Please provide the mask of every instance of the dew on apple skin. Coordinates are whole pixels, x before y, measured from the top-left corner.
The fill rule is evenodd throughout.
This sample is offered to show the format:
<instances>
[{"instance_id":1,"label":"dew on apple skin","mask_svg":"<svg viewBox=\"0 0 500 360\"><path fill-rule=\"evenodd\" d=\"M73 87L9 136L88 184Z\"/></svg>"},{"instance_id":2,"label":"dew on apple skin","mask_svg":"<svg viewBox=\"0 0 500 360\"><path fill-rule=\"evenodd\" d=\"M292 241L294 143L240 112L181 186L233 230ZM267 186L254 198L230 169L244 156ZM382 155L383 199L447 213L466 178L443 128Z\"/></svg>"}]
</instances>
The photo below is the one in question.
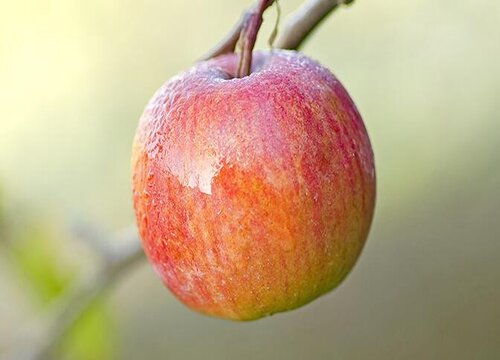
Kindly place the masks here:
<instances>
[{"instance_id":1,"label":"dew on apple skin","mask_svg":"<svg viewBox=\"0 0 500 360\"><path fill-rule=\"evenodd\" d=\"M165 223L165 216L170 216L169 211L172 207L168 197L161 196L164 186L157 186L167 176L175 179L175 189L181 188L208 203L217 199L224 184L222 176L218 179L220 169L224 166L226 170L234 166L244 168L249 161L248 154L240 150L239 145L248 138L253 139L253 133L243 134L238 132L225 143L214 141L206 137L200 138L186 136L186 132L175 132L167 127L160 131L156 130L161 127L159 120L151 126L145 140L141 145L141 160L145 162L138 166L139 175L135 181L150 190L151 196L146 190L144 198L138 191L134 201L144 202L137 209L139 219L142 211L148 211L151 223ZM207 265L204 275L209 276L213 270L225 278L220 280L223 286L228 281L233 285L255 280L261 286L253 289L243 289L255 295L256 308L263 312L258 316L265 316L277 312L274 308L265 306L264 301L269 298L271 303L276 303L282 298L273 292L285 291L282 296L290 297L294 305L300 303L309 292L324 292L323 282L329 280L322 274L317 283L307 282L306 288L294 292L293 287L286 286L286 290L278 289L274 286L275 279L269 279L267 273L255 268L255 272L244 272L244 263L250 263L252 259L247 257L240 267L239 263L235 266L242 271L237 271L234 279L224 272L224 264L213 265L214 258L209 253L204 261ZM170 87L171 96L156 98L157 104L149 110L156 115L147 114L147 121L155 122L150 118L181 118L182 108L178 102L179 90ZM331 212L336 204L337 198L325 197L322 188L317 193L317 188L307 186L301 190L300 196L306 196L305 202L312 207L318 207L319 202L325 210ZM331 260L323 268L331 269L343 261L331 261L341 256L328 242L326 247L316 251L328 253L323 258ZM157 262L162 264L162 277L166 283L175 285L179 282L174 271L167 268L165 258L159 257ZM232 209L222 208L223 204L217 203L210 211L216 210L216 221L232 220ZM169 239L180 239L181 235L168 230L166 226L158 226L164 229L163 245L156 243L156 256ZM152 237L157 235L155 231L150 231L152 226L145 221L141 225L144 230L147 246L153 251L154 238L147 242L148 235ZM308 62L303 59L290 70L299 77L302 67L309 67ZM300 225L309 228L317 228L318 220L312 217ZM297 244L293 242L286 242L280 251L293 252ZM350 164L335 164L335 176L342 176L343 168ZM226 96L215 98L215 105L224 107ZM235 222L235 233L245 228L241 223ZM266 262L260 265L273 267L272 259L266 257ZM186 149L185 142L193 142L198 146ZM352 161L353 154L349 151L345 151L346 159ZM213 302L220 302L220 294L214 293ZM318 87L313 84L311 92L319 93ZM329 181L326 175L321 178L322 185ZM192 265L187 268L180 268L181 272L191 271ZM371 154L367 151L359 156L363 159ZM156 162L158 166L153 173L150 166ZM233 286L227 286L227 293L230 297ZM254 215L254 207L247 210L250 215ZM190 289L189 284L179 292L185 292ZM185 245L179 245L180 251L186 251ZM228 309L227 317L236 315ZM197 98L193 97L190 101L198 104ZM362 138L361 143L358 147L367 145ZM248 140L252 149L256 144ZM292 97L287 97L286 101L294 101ZM371 164L369 158L366 162L368 168ZM214 197L204 196L211 194L214 189ZM342 230L335 229L336 233L342 234ZM238 123L238 116L231 123ZM261 298L262 292L266 292L266 297ZM151 201L150 197L156 197L156 201ZM197 276L193 271L189 276ZM303 267L304 261L297 264ZM169 268L173 266L169 260ZM172 243L172 248L178 245ZM330 83L332 79L325 79ZM221 215L225 211L224 219ZM333 129L337 132L342 130ZM356 112L353 117L358 116Z\"/></svg>"}]
</instances>

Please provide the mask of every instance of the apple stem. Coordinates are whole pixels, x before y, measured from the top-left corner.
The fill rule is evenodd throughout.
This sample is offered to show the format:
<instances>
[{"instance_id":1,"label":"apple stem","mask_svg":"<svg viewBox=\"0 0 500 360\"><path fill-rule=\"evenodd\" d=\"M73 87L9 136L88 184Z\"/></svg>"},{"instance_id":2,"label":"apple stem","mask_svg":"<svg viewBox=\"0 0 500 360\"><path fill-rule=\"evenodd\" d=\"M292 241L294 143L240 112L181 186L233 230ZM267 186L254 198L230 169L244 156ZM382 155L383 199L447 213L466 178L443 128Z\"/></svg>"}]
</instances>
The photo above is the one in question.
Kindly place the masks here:
<instances>
[{"instance_id":1,"label":"apple stem","mask_svg":"<svg viewBox=\"0 0 500 360\"><path fill-rule=\"evenodd\" d=\"M240 34L239 39L241 50L240 60L236 76L240 78L250 75L252 63L252 53L256 42L257 36L263 21L263 14L267 8L269 8L274 2L274 0L259 0L257 7L246 13Z\"/></svg>"}]
</instances>

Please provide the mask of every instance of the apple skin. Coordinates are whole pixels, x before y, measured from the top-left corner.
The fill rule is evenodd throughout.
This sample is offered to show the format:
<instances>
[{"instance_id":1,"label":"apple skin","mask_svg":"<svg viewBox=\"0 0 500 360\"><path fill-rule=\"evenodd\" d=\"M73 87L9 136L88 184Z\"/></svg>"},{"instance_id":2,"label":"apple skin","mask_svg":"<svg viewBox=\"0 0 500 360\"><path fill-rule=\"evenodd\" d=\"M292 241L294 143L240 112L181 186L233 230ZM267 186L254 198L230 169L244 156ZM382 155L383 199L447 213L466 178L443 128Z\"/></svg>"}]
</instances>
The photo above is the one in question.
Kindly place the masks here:
<instances>
[{"instance_id":1,"label":"apple skin","mask_svg":"<svg viewBox=\"0 0 500 360\"><path fill-rule=\"evenodd\" d=\"M372 148L360 115L345 89L329 70L296 51L272 50L254 53L252 75L234 79L239 58L237 54L227 54L201 63L173 78L157 91L140 119L133 147L133 196L138 225L145 252L166 286L188 307L208 315L237 320L250 320L296 308L335 288L352 269L365 243L373 216L375 197L375 174Z\"/></svg>"}]
</instances>

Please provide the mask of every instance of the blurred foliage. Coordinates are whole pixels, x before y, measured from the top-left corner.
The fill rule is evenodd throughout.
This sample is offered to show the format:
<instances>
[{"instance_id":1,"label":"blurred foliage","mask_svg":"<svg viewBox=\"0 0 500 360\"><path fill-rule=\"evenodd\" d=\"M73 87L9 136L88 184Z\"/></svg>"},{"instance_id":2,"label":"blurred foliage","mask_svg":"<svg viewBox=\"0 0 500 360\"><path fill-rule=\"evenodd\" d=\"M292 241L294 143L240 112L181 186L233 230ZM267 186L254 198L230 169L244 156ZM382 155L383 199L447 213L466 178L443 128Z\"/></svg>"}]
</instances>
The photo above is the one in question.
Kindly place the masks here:
<instances>
[{"instance_id":1,"label":"blurred foliage","mask_svg":"<svg viewBox=\"0 0 500 360\"><path fill-rule=\"evenodd\" d=\"M30 293L30 299L41 314L56 301L59 297L69 290L78 277L79 264L67 259L61 246L64 242L60 233L47 222L39 223L37 219L31 219L25 215L22 219L10 222L10 226L1 227L3 241L0 245L3 254L8 260L26 291ZM58 356L67 359L81 360L98 359L110 359L114 353L114 341L112 321L105 305L100 302L91 307L65 337L62 348ZM0 225L3 219L15 216L5 211L0 218Z\"/></svg>"},{"instance_id":2,"label":"blurred foliage","mask_svg":"<svg viewBox=\"0 0 500 360\"><path fill-rule=\"evenodd\" d=\"M46 304L61 294L67 288L74 276L74 270L67 264L63 267L60 260L61 253L57 248L57 244L54 240L55 232L47 228L47 224L26 225L18 232L11 231L15 240L10 242L9 252L14 264L25 281L27 281L36 295L36 299L43 304Z\"/></svg>"},{"instance_id":3,"label":"blurred foliage","mask_svg":"<svg viewBox=\"0 0 500 360\"><path fill-rule=\"evenodd\" d=\"M89 360L110 359L115 357L117 340L116 331L114 323L105 306L101 303L94 306L85 313L76 326L67 336L61 352L64 359L73 360Z\"/></svg>"}]
</instances>

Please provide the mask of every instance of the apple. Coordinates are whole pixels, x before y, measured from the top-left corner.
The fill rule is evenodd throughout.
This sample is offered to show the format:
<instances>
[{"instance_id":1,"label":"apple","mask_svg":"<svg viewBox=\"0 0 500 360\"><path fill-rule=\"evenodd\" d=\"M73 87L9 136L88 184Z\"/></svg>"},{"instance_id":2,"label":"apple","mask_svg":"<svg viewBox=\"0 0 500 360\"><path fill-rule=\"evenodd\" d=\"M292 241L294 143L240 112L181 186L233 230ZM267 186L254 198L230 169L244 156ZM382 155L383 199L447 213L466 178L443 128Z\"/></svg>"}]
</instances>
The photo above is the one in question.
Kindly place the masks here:
<instances>
[{"instance_id":1,"label":"apple","mask_svg":"<svg viewBox=\"0 0 500 360\"><path fill-rule=\"evenodd\" d=\"M363 121L348 93L331 72L316 62L296 51L269 50L254 52L251 75L237 78L238 54L230 53L199 63L189 70L171 79L156 92L140 119L133 147L133 197L139 230L145 252L157 273L176 297L190 308L209 315L236 320L250 320L300 307L336 287L352 269L362 250L370 228L375 203L375 175L373 153Z\"/></svg>"}]
</instances>

